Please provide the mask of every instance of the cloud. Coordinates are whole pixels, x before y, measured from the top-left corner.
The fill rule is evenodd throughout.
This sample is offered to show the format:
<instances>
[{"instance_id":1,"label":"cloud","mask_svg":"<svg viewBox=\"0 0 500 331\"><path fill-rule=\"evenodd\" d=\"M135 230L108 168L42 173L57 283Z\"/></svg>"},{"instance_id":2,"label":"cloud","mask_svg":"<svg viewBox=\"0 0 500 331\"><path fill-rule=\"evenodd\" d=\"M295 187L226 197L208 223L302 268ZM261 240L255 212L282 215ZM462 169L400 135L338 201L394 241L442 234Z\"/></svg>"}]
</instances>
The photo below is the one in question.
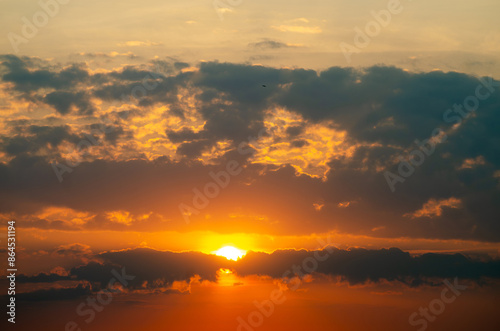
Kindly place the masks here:
<instances>
[{"instance_id":1,"label":"cloud","mask_svg":"<svg viewBox=\"0 0 500 331\"><path fill-rule=\"evenodd\" d=\"M298 22L305 23L309 23L309 20L305 18L301 17L302 18L297 18L287 21L290 22L294 23Z\"/></svg>"},{"instance_id":2,"label":"cloud","mask_svg":"<svg viewBox=\"0 0 500 331\"><path fill-rule=\"evenodd\" d=\"M299 45L288 44L277 41L271 40L266 40L254 43L250 43L248 46L253 48L260 49L271 49L288 48L292 48L299 47Z\"/></svg>"},{"instance_id":3,"label":"cloud","mask_svg":"<svg viewBox=\"0 0 500 331\"><path fill-rule=\"evenodd\" d=\"M485 165L486 163L483 157L481 156L477 156L479 157L473 158L465 159L459 169L461 170L466 169L471 169L477 166Z\"/></svg>"},{"instance_id":4,"label":"cloud","mask_svg":"<svg viewBox=\"0 0 500 331\"><path fill-rule=\"evenodd\" d=\"M68 275L50 274L43 273L33 276L19 275L20 282L27 283L54 282L65 280L85 281L95 285L92 289L96 290L106 287L113 276L112 270L122 271L134 277L130 282L129 287L133 289L152 288L158 287L167 288L175 282L189 281L196 276L203 280L216 282L218 269L231 265L229 261L223 257L195 252L185 252L179 253L141 248L128 250L104 252L94 256L94 260L99 258L100 262L91 261L83 265L71 268Z\"/></svg>"},{"instance_id":5,"label":"cloud","mask_svg":"<svg viewBox=\"0 0 500 331\"><path fill-rule=\"evenodd\" d=\"M229 264L225 258L219 256L211 255L195 252L185 252L179 253L164 251L165 252L149 249L139 248L137 249L103 253L99 255L105 261L125 267L128 273L136 276L132 283L135 286L139 286L147 282L148 286L154 286L156 280L160 280L163 286L171 285L174 281L188 281L196 275L201 277L201 280L216 281L217 270Z\"/></svg>"},{"instance_id":6,"label":"cloud","mask_svg":"<svg viewBox=\"0 0 500 331\"><path fill-rule=\"evenodd\" d=\"M147 46L145 47L154 46L159 46L163 45L163 43L147 41L127 41L125 42L116 44L121 47L127 46L130 47Z\"/></svg>"},{"instance_id":7,"label":"cloud","mask_svg":"<svg viewBox=\"0 0 500 331\"><path fill-rule=\"evenodd\" d=\"M239 261L229 261L222 257L194 252L186 252L178 253L141 248L100 253L96 257L102 259L103 263L92 262L71 269L68 276L62 276L58 274L41 274L34 276L20 275L19 281L23 283L56 282L67 279L89 282L94 292L106 287L113 276L112 270L120 270L125 274L131 276L127 286L129 290L179 289L183 283L187 287L191 280L217 282L217 271L222 268L232 269L241 277L253 275L267 276L277 279L285 279L296 276L303 278L310 273L303 268L304 262L319 256L323 260L318 262L314 273L334 277L338 277L352 285L386 281L403 283L409 286L415 287L427 284L433 285L436 279L454 278L465 279L483 283L488 280L500 278L500 261L488 259L473 259L460 254L437 254L431 253L413 256L396 248L375 250L359 249L342 250L329 247L322 250L313 251L299 250L279 250L272 253L250 252ZM88 292L90 288L80 285L75 289L38 291L26 296L33 300L50 300L54 294L59 299L68 299Z\"/></svg>"},{"instance_id":8,"label":"cloud","mask_svg":"<svg viewBox=\"0 0 500 331\"><path fill-rule=\"evenodd\" d=\"M77 85L85 82L89 79L89 74L81 64L73 64L58 71L54 71L47 68L37 68L38 64L32 60L26 57L20 58L14 55L0 55L1 64L7 71L2 76L2 81L14 84L14 90L22 92L29 92L36 91L43 88L50 88L61 89Z\"/></svg>"},{"instance_id":9,"label":"cloud","mask_svg":"<svg viewBox=\"0 0 500 331\"><path fill-rule=\"evenodd\" d=\"M383 280L392 281L399 281L412 286L420 285L433 278L444 278L457 277L465 279L479 280L483 277L500 278L500 272L498 268L500 264L498 260L484 262L470 259L461 254L450 255L429 253L417 256L413 256L396 248L375 250L359 249L342 250L329 248L329 250L313 251L306 251L282 250L276 251L271 254L250 252L237 263L234 268L239 275L266 275L276 278L282 278L284 273L288 270L300 270L304 274L308 273L301 267L306 259L314 259L315 253L322 257L329 257L324 261L318 262L317 273L333 276L338 276L352 284L360 284L368 282L379 282ZM284 277L291 277L295 274L301 276L298 271L288 273ZM294 269L293 265L300 268Z\"/></svg>"},{"instance_id":10,"label":"cloud","mask_svg":"<svg viewBox=\"0 0 500 331\"><path fill-rule=\"evenodd\" d=\"M123 57L131 59L137 59L140 57L131 52L121 53L114 51L112 52L107 53L101 52L83 52L77 53L74 55L90 58L107 58L109 59L114 58Z\"/></svg>"},{"instance_id":11,"label":"cloud","mask_svg":"<svg viewBox=\"0 0 500 331\"><path fill-rule=\"evenodd\" d=\"M286 133L291 137L295 137L303 133L305 128L305 126L303 125L298 125L294 126L290 126L286 129Z\"/></svg>"},{"instance_id":12,"label":"cloud","mask_svg":"<svg viewBox=\"0 0 500 331\"><path fill-rule=\"evenodd\" d=\"M65 142L77 144L82 138L72 133L69 126L46 126L30 125L28 126L17 126L16 128L17 134L9 136L0 136L3 144L2 145L1 150L10 155L14 156L31 153L34 154L45 148L56 148Z\"/></svg>"},{"instance_id":13,"label":"cloud","mask_svg":"<svg viewBox=\"0 0 500 331\"><path fill-rule=\"evenodd\" d=\"M317 34L322 33L322 29L320 27L316 26L308 26L288 25L281 25L277 26L270 26L274 29L278 30L282 32L291 32L309 34Z\"/></svg>"},{"instance_id":14,"label":"cloud","mask_svg":"<svg viewBox=\"0 0 500 331\"><path fill-rule=\"evenodd\" d=\"M413 213L407 214L405 215L413 218L441 216L443 212L443 207L452 208L460 208L461 204L461 200L452 197L448 199L439 200L431 199L423 205L423 207Z\"/></svg>"},{"instance_id":15,"label":"cloud","mask_svg":"<svg viewBox=\"0 0 500 331\"><path fill-rule=\"evenodd\" d=\"M75 244L62 245L57 248L55 252L60 255L71 255L79 257L82 256L88 256L92 255L92 250L91 252L90 246L78 243L73 243Z\"/></svg>"},{"instance_id":16,"label":"cloud","mask_svg":"<svg viewBox=\"0 0 500 331\"><path fill-rule=\"evenodd\" d=\"M64 115L69 113L73 108L73 107L77 109L80 114L92 114L94 110L93 106L88 95L84 92L77 92L77 93L61 91L53 92L46 95L44 99L44 102L54 107L60 114Z\"/></svg>"},{"instance_id":17,"label":"cloud","mask_svg":"<svg viewBox=\"0 0 500 331\"><path fill-rule=\"evenodd\" d=\"M295 140L291 142L291 147L296 148L301 148L305 146L309 145L309 142L305 140Z\"/></svg>"},{"instance_id":18,"label":"cloud","mask_svg":"<svg viewBox=\"0 0 500 331\"><path fill-rule=\"evenodd\" d=\"M80 65L56 66L36 58L3 56L2 78L15 101L36 104L51 102L57 117L36 119L24 113L7 121L2 138L3 162L0 166L1 193L7 204L0 211L21 219L20 226L61 229L155 230L160 229L181 230L184 222L178 208L179 203L192 203L193 188L202 189L211 178L207 174L220 172L230 160L236 160L243 169L242 175L231 179L231 185L197 215L193 215L191 225L198 230L215 229L226 232L255 228L254 220L259 218L258 232L284 235L336 231L374 236L498 241L500 237L499 213L500 193L496 177L500 168L498 137L500 94L495 89L470 117L446 121L443 114L480 88L484 93L497 83L465 74L439 71L414 73L393 67L346 68L332 67L320 72L299 68L291 69L205 61L185 72L189 64L175 59L158 59L142 65L131 65L109 71L91 71ZM428 140L436 127L448 135L394 194L389 189L383 175L386 170L397 173L399 159L418 147L417 142ZM83 162L59 184L50 163L66 161L65 148L76 144L104 122L108 132L100 135L100 145L86 149ZM65 207L95 216L75 225L61 218L53 219L25 215L52 206ZM127 223L113 221L105 216L114 210L130 214ZM144 83L154 87L138 98L125 98ZM451 197L460 201L460 208L438 203ZM409 217L420 210L429 217L421 217L417 223ZM62 125L61 114L72 122L71 126ZM44 194L37 194L33 187L44 187ZM248 152L237 152L241 142ZM319 211L313 207L319 200L322 206ZM346 208L339 208L344 202L353 202Z\"/></svg>"}]
</instances>

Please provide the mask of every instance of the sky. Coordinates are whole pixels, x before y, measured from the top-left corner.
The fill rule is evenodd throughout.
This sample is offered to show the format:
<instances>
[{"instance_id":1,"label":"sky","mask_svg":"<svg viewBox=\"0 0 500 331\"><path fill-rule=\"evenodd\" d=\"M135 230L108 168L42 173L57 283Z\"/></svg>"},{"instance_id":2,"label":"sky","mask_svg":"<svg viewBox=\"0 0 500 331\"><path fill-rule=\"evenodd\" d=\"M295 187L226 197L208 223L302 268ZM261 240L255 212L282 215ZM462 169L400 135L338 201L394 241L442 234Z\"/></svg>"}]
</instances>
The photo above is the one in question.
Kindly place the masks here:
<instances>
[{"instance_id":1,"label":"sky","mask_svg":"<svg viewBox=\"0 0 500 331\"><path fill-rule=\"evenodd\" d=\"M497 308L500 291L500 30L498 22L499 1L360 0L302 1L220 0L154 1L4 0L0 2L0 297L7 304L15 297L15 317L2 313L2 330L119 330L324 330L499 330ZM15 295L10 293L9 259L15 253ZM15 226L15 251L8 238L9 226Z\"/></svg>"}]
</instances>

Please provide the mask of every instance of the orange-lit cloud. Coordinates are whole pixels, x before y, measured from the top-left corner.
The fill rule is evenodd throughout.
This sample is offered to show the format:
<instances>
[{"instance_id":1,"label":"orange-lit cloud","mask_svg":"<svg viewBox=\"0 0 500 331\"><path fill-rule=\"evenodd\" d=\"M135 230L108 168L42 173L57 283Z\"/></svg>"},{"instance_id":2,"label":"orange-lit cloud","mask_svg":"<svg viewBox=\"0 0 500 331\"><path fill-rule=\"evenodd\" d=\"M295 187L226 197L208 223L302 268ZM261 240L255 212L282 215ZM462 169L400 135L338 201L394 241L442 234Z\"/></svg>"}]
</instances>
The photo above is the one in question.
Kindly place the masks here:
<instances>
[{"instance_id":1,"label":"orange-lit cloud","mask_svg":"<svg viewBox=\"0 0 500 331\"><path fill-rule=\"evenodd\" d=\"M413 218L441 216L443 211L443 207L453 208L455 209L461 207L461 201L456 198L452 197L448 199L438 200L432 199L425 203L422 208L410 214L405 214L405 215Z\"/></svg>"}]
</instances>

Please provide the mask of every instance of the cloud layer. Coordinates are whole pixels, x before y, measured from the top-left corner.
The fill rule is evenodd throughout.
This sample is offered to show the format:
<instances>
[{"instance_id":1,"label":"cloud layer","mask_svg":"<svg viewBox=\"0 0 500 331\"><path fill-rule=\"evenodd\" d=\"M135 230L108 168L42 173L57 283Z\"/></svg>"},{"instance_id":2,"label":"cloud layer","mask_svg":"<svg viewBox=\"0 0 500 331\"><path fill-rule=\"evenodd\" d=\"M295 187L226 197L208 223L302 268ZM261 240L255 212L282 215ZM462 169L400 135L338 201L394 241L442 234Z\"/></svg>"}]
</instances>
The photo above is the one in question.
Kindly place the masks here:
<instances>
[{"instance_id":1,"label":"cloud layer","mask_svg":"<svg viewBox=\"0 0 500 331\"><path fill-rule=\"evenodd\" d=\"M204 62L193 67L184 62L167 58L142 65L96 71L78 62L65 66L32 58L7 55L2 57L2 94L9 94L4 107L10 116L2 118L0 179L3 217L19 219L21 226L48 229L174 230L205 229L227 232L251 229L254 233L301 234L333 231L387 237L408 237L497 241L500 237L499 213L500 199L499 116L500 98L498 81L454 72L413 73L393 67L378 66L362 69L333 67L321 72L304 69L283 69L230 63ZM189 228L179 208L180 203L193 207L195 188L203 192L206 185L214 180L209 174L223 171L230 161L236 161L243 170L205 207L190 216ZM398 168L419 146L416 141L432 140L436 129L446 136L404 182L395 182L396 192L392 192L384 174L388 171L399 175ZM62 217L45 212L53 207L70 209L73 214L85 213L85 218ZM51 164L66 165L60 184ZM469 111L472 99L478 92L481 97L475 111Z\"/></svg>"}]
</instances>

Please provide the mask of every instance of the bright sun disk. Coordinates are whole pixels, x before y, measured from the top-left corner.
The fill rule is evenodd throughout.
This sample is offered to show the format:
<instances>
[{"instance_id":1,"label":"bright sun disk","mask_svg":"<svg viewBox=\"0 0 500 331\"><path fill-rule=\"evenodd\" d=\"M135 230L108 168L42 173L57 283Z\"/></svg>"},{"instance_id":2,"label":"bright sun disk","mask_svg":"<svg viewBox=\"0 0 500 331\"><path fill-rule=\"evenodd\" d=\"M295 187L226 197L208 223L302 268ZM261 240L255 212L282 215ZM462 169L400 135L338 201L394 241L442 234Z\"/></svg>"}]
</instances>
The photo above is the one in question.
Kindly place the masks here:
<instances>
[{"instance_id":1,"label":"bright sun disk","mask_svg":"<svg viewBox=\"0 0 500 331\"><path fill-rule=\"evenodd\" d=\"M236 248L232 246L225 246L214 252L215 255L222 256L228 259L229 260L233 260L235 261L242 257L246 254L246 251L241 250Z\"/></svg>"}]
</instances>

